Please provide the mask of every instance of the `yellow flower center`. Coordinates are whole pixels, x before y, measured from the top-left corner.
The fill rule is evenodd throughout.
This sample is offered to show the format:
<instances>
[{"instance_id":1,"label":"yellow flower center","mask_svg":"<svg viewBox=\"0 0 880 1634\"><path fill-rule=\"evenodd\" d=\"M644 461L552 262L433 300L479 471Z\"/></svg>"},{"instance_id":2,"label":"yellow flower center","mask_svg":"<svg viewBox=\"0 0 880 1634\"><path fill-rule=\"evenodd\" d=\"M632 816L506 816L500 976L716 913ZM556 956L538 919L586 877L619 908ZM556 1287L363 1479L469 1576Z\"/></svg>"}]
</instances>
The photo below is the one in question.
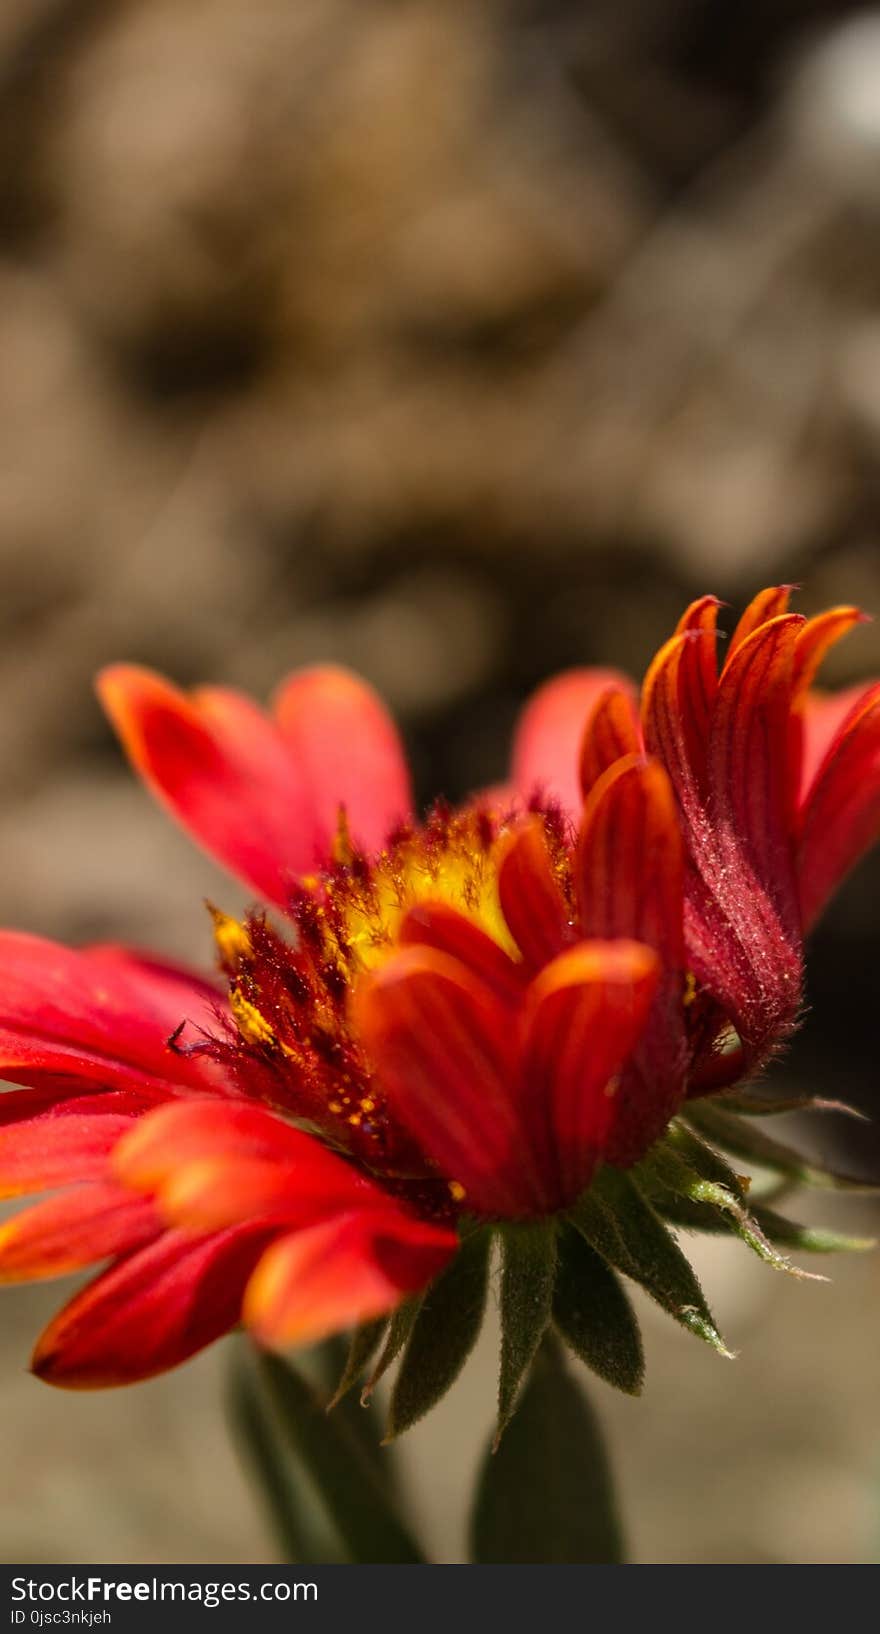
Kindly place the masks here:
<instances>
[{"instance_id":1,"label":"yellow flower center","mask_svg":"<svg viewBox=\"0 0 880 1634\"><path fill-rule=\"evenodd\" d=\"M333 949L351 981L362 971L374 968L394 949L405 914L422 902L439 902L464 914L509 953L518 956L501 910L498 888L497 855L501 831L482 809L467 809L448 817L433 816L423 828L400 837L366 867L358 868L355 856L346 853L347 835L342 824L335 851L338 869L326 883L326 924Z\"/></svg>"}]
</instances>

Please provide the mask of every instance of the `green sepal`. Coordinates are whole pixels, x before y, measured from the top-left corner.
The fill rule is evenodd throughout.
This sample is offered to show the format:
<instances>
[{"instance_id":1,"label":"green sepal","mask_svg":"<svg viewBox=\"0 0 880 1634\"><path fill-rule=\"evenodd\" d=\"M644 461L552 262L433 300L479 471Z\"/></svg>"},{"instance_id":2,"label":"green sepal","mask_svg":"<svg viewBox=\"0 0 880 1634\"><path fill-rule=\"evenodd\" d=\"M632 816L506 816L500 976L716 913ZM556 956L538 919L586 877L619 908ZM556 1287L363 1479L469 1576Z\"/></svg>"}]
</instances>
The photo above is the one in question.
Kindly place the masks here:
<instances>
[{"instance_id":1,"label":"green sepal","mask_svg":"<svg viewBox=\"0 0 880 1634\"><path fill-rule=\"evenodd\" d=\"M817 1227L790 1220L771 1208L760 1205L751 1210L753 1221L767 1239L777 1246L815 1254L866 1251L876 1247L876 1239L850 1236L822 1227ZM667 1192L663 1199L656 1199L656 1205L662 1209L663 1215L672 1225L687 1231L714 1234L737 1234L735 1221L727 1214L710 1205L672 1197Z\"/></svg>"},{"instance_id":2,"label":"green sepal","mask_svg":"<svg viewBox=\"0 0 880 1634\"><path fill-rule=\"evenodd\" d=\"M870 1121L865 1113L848 1103L836 1099L806 1094L798 1094L786 1096L763 1093L758 1089L735 1091L725 1091L715 1094L712 1098L713 1104L722 1111L751 1118L770 1117L793 1112L809 1112L834 1113L865 1122ZM689 1103L690 1109L695 1103Z\"/></svg>"},{"instance_id":3,"label":"green sepal","mask_svg":"<svg viewBox=\"0 0 880 1634\"><path fill-rule=\"evenodd\" d=\"M328 1406L328 1411L336 1407L361 1378L380 1344L388 1326L388 1317L380 1317L355 1328L351 1334L348 1351L342 1372Z\"/></svg>"},{"instance_id":4,"label":"green sepal","mask_svg":"<svg viewBox=\"0 0 880 1634\"><path fill-rule=\"evenodd\" d=\"M818 1273L806 1271L796 1266L774 1246L762 1229L755 1214L749 1212L745 1200L745 1181L731 1170L719 1153L705 1143L692 1131L680 1123L671 1126L665 1137L652 1148L635 1172L645 1174L652 1185L664 1188L674 1197L713 1208L729 1218L732 1230L757 1256L772 1267L800 1279L827 1280Z\"/></svg>"},{"instance_id":5,"label":"green sepal","mask_svg":"<svg viewBox=\"0 0 880 1634\"><path fill-rule=\"evenodd\" d=\"M340 1553L333 1558L357 1563L421 1564L425 1562L416 1542L400 1518L389 1488L352 1426L340 1414L328 1415L323 1404L295 1367L269 1352L256 1352L252 1364L264 1402L281 1435L291 1466L301 1482L306 1480L317 1494L328 1525L340 1539Z\"/></svg>"},{"instance_id":6,"label":"green sepal","mask_svg":"<svg viewBox=\"0 0 880 1634\"><path fill-rule=\"evenodd\" d=\"M712 1346L721 1355L730 1358L732 1354L725 1346L691 1265L630 1174L607 1167L600 1171L591 1187L568 1214L571 1222L607 1263L635 1281L680 1324Z\"/></svg>"},{"instance_id":7,"label":"green sepal","mask_svg":"<svg viewBox=\"0 0 880 1634\"><path fill-rule=\"evenodd\" d=\"M630 1302L615 1273L578 1230L566 1226L559 1234L557 1275L553 1299L553 1317L556 1328L576 1356L608 1383L631 1396L641 1394L644 1378L644 1357L638 1322Z\"/></svg>"},{"instance_id":8,"label":"green sepal","mask_svg":"<svg viewBox=\"0 0 880 1634\"><path fill-rule=\"evenodd\" d=\"M406 1344L391 1395L386 1440L394 1439L421 1419L446 1393L460 1372L479 1334L485 1309L491 1231L481 1228L464 1239L454 1260L426 1290Z\"/></svg>"},{"instance_id":9,"label":"green sepal","mask_svg":"<svg viewBox=\"0 0 880 1634\"><path fill-rule=\"evenodd\" d=\"M809 1253L865 1252L876 1247L876 1239L842 1234L833 1230L792 1221L768 1208L761 1207L754 1210L755 1219L763 1232L775 1244Z\"/></svg>"},{"instance_id":10,"label":"green sepal","mask_svg":"<svg viewBox=\"0 0 880 1634\"><path fill-rule=\"evenodd\" d=\"M737 1157L743 1158L796 1183L821 1188L871 1193L879 1190L877 1182L848 1175L809 1159L787 1144L779 1141L738 1117L708 1104L694 1103L688 1109L687 1118L698 1132Z\"/></svg>"},{"instance_id":11,"label":"green sepal","mask_svg":"<svg viewBox=\"0 0 880 1634\"><path fill-rule=\"evenodd\" d=\"M500 1298L501 1344L497 1430L494 1444L496 1448L515 1410L521 1386L549 1324L556 1273L556 1236L554 1223L543 1221L535 1224L506 1226L501 1232L502 1266Z\"/></svg>"},{"instance_id":12,"label":"green sepal","mask_svg":"<svg viewBox=\"0 0 880 1634\"><path fill-rule=\"evenodd\" d=\"M487 1449L478 1482L471 1524L471 1560L478 1564L622 1564L623 1548L611 1477L599 1426L588 1402L566 1367L558 1344L546 1339L533 1363L517 1411L497 1452Z\"/></svg>"},{"instance_id":13,"label":"green sepal","mask_svg":"<svg viewBox=\"0 0 880 1634\"><path fill-rule=\"evenodd\" d=\"M386 1332L383 1346L366 1382L362 1389L360 1398L362 1406L368 1405L375 1387L400 1354L411 1333L421 1306L423 1294L403 1301L393 1312Z\"/></svg>"}]
</instances>

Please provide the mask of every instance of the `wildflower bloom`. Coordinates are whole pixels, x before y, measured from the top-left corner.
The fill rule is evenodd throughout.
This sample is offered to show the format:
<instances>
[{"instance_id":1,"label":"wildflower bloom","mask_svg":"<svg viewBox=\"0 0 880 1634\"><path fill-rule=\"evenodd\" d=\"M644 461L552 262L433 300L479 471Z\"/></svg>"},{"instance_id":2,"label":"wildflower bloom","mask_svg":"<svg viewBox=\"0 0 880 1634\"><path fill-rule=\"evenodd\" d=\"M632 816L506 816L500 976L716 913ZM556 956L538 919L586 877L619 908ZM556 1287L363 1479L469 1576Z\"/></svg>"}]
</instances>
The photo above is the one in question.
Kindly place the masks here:
<instances>
[{"instance_id":1,"label":"wildflower bloom","mask_svg":"<svg viewBox=\"0 0 880 1634\"><path fill-rule=\"evenodd\" d=\"M577 1254L638 1279L687 1326L717 1338L697 1287L660 1218L705 1226L713 1209L773 1263L782 1263L768 1238L789 1224L748 1214L740 1182L688 1117L700 1098L760 1069L791 1033L801 1005L804 933L880 825L880 685L828 700L809 690L823 651L860 616L844 608L808 621L788 613L785 589L759 595L740 621L718 676L713 598L694 603L650 667L641 693L614 671L575 671L547 684L527 708L516 737L510 786L416 820L400 740L366 685L336 668L301 671L282 687L269 714L225 688L184 694L151 672L119 665L100 677L100 694L138 772L189 832L269 903L241 923L213 910L221 985L122 949L67 950L8 932L0 941L6 976L0 1021L0 1071L27 1087L0 1099L0 1179L8 1195L43 1189L53 1194L0 1230L0 1274L8 1279L61 1273L108 1257L112 1264L56 1317L36 1348L35 1369L56 1384L123 1383L172 1365L242 1320L268 1345L296 1343L382 1315L467 1257L457 1247L502 1228L511 1267L526 1232L547 1245L546 1297L570 1343L577 1323L564 1292ZM762 1145L721 1112L710 1133L734 1152Z\"/></svg>"}]
</instances>

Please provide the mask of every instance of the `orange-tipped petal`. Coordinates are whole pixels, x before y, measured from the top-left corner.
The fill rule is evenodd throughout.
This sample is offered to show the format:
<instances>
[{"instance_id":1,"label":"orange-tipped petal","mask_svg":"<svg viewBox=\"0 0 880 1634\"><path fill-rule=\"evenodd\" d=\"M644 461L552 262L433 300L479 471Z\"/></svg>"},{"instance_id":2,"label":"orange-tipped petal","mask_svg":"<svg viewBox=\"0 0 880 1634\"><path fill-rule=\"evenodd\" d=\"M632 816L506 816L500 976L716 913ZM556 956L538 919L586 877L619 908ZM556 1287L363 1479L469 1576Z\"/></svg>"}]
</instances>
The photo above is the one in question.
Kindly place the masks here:
<instances>
[{"instance_id":1,"label":"orange-tipped petal","mask_svg":"<svg viewBox=\"0 0 880 1634\"><path fill-rule=\"evenodd\" d=\"M412 796L407 762L396 727L376 692L357 676L339 666L322 665L295 672L279 687L274 699L274 714L313 803L313 829L319 845L328 850L336 833L340 806L344 807L348 828L354 843L369 854L380 849L394 827L411 816Z\"/></svg>"},{"instance_id":2,"label":"orange-tipped petal","mask_svg":"<svg viewBox=\"0 0 880 1634\"><path fill-rule=\"evenodd\" d=\"M641 712L646 749L664 762L683 807L690 815L705 797L706 769L711 727L717 696L716 624L719 601L707 596L690 605L672 638L658 651L643 682Z\"/></svg>"},{"instance_id":3,"label":"orange-tipped petal","mask_svg":"<svg viewBox=\"0 0 880 1634\"><path fill-rule=\"evenodd\" d=\"M187 1020L197 1029L212 1020L220 1000L208 984L151 964L120 949L100 948L77 951L39 937L4 930L0 935L0 1074L21 1083L36 1083L63 1074L75 1090L77 1081L143 1090L164 1086L203 1087L219 1083L218 1069L203 1058L169 1049L168 1038Z\"/></svg>"},{"instance_id":4,"label":"orange-tipped petal","mask_svg":"<svg viewBox=\"0 0 880 1634\"><path fill-rule=\"evenodd\" d=\"M63 1276L101 1259L127 1253L156 1237L162 1227L149 1200L135 1197L120 1187L104 1181L70 1189L26 1210L0 1226L0 1284Z\"/></svg>"},{"instance_id":5,"label":"orange-tipped petal","mask_svg":"<svg viewBox=\"0 0 880 1634\"><path fill-rule=\"evenodd\" d=\"M7 1198L30 1192L49 1190L80 1181L92 1180L105 1173L109 1153L138 1117L159 1103L161 1097L121 1090L109 1090L86 1096L71 1096L63 1087L53 1084L39 1088L0 1094L0 1197Z\"/></svg>"},{"instance_id":6,"label":"orange-tipped petal","mask_svg":"<svg viewBox=\"0 0 880 1634\"><path fill-rule=\"evenodd\" d=\"M202 846L269 900L286 907L295 875L312 868L320 858L309 786L278 726L246 698L227 689L207 688L187 695L156 674L135 666L115 665L98 676L98 693L134 767L157 798Z\"/></svg>"},{"instance_id":7,"label":"orange-tipped petal","mask_svg":"<svg viewBox=\"0 0 880 1634\"><path fill-rule=\"evenodd\" d=\"M385 1215L366 1216L348 1215L281 1238L267 1250L251 1278L246 1291L243 1314L245 1324L260 1342L278 1347L311 1343L389 1311L408 1294L422 1288L442 1269L458 1246L455 1234L417 1222L390 1208Z\"/></svg>"},{"instance_id":8,"label":"orange-tipped petal","mask_svg":"<svg viewBox=\"0 0 880 1634\"><path fill-rule=\"evenodd\" d=\"M540 687L524 708L516 730L512 762L512 783L526 802L536 793L557 801L570 816L576 816L581 806L580 775L581 746L586 723L600 695L611 686L626 688L629 684L626 677L614 670L582 668L564 672Z\"/></svg>"},{"instance_id":9,"label":"orange-tipped petal","mask_svg":"<svg viewBox=\"0 0 880 1634\"><path fill-rule=\"evenodd\" d=\"M493 990L503 1004L516 1005L521 997L525 980L522 967L491 937L462 912L443 902L425 901L410 909L403 920L397 937L401 945L424 945L451 956Z\"/></svg>"},{"instance_id":10,"label":"orange-tipped petal","mask_svg":"<svg viewBox=\"0 0 880 1634\"><path fill-rule=\"evenodd\" d=\"M501 907L506 923L528 966L537 969L560 952L571 938L570 917L552 862L543 821L536 816L517 825L500 843L498 859L498 884Z\"/></svg>"},{"instance_id":11,"label":"orange-tipped petal","mask_svg":"<svg viewBox=\"0 0 880 1634\"><path fill-rule=\"evenodd\" d=\"M624 686L610 686L602 693L589 716L582 738L580 760L580 778L582 795L586 797L593 785L606 769L620 758L641 751L642 739L636 688L629 684Z\"/></svg>"},{"instance_id":12,"label":"orange-tipped petal","mask_svg":"<svg viewBox=\"0 0 880 1634\"><path fill-rule=\"evenodd\" d=\"M880 682L861 694L838 729L815 776L803 811L799 855L801 906L805 928L812 927L835 888L880 834Z\"/></svg>"},{"instance_id":13,"label":"orange-tipped petal","mask_svg":"<svg viewBox=\"0 0 880 1634\"><path fill-rule=\"evenodd\" d=\"M527 998L522 1073L525 1106L534 1139L542 1125L546 1129L556 1160L560 1201L572 1201L589 1182L597 1162L604 1155L615 1114L616 1076L637 1044L646 1023L657 984L659 965L655 954L641 944L624 941L582 943L559 956L533 982Z\"/></svg>"},{"instance_id":14,"label":"orange-tipped petal","mask_svg":"<svg viewBox=\"0 0 880 1634\"><path fill-rule=\"evenodd\" d=\"M740 646L763 624L786 613L792 591L798 588L794 584L770 587L758 593L745 609L734 631L729 644L726 663L730 663Z\"/></svg>"},{"instance_id":15,"label":"orange-tipped petal","mask_svg":"<svg viewBox=\"0 0 880 1634\"><path fill-rule=\"evenodd\" d=\"M118 1261L74 1297L51 1322L39 1340L32 1359L33 1371L46 1382L70 1389L102 1388L138 1382L174 1367L231 1329L240 1319L243 1290L267 1242L266 1229L238 1228L204 1237L184 1232L166 1232L153 1243Z\"/></svg>"},{"instance_id":16,"label":"orange-tipped petal","mask_svg":"<svg viewBox=\"0 0 880 1634\"><path fill-rule=\"evenodd\" d=\"M825 656L832 646L858 624L868 622L868 617L858 608L849 604L829 609L807 621L800 631L795 648L793 664L793 683L795 698L797 701L812 683Z\"/></svg>"},{"instance_id":17,"label":"orange-tipped petal","mask_svg":"<svg viewBox=\"0 0 880 1634\"><path fill-rule=\"evenodd\" d=\"M487 1214L514 1215L539 1209L545 1199L513 1101L517 1064L509 1013L492 992L457 961L428 947L408 946L358 983L353 1000L353 1018L394 1112L445 1176L465 1187L468 1205Z\"/></svg>"}]
</instances>

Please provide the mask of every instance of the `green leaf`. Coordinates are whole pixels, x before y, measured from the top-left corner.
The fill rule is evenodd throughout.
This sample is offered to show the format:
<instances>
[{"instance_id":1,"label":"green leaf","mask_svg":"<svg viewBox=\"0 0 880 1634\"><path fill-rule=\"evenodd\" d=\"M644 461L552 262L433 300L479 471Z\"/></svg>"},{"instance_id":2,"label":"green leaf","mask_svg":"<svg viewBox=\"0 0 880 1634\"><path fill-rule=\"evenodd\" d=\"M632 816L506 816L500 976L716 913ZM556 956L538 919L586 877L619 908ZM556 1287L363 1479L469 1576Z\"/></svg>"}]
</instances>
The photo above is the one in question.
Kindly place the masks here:
<instances>
[{"instance_id":1,"label":"green leaf","mask_svg":"<svg viewBox=\"0 0 880 1634\"><path fill-rule=\"evenodd\" d=\"M347 1558L317 1493L300 1466L285 1456L283 1432L263 1393L251 1357L236 1349L228 1387L228 1407L232 1432L247 1470L254 1481L286 1564L343 1563Z\"/></svg>"},{"instance_id":2,"label":"green leaf","mask_svg":"<svg viewBox=\"0 0 880 1634\"><path fill-rule=\"evenodd\" d=\"M474 1345L482 1323L486 1299L491 1232L483 1228L464 1239L454 1260L426 1290L406 1345L391 1396L386 1441L394 1438L417 1422L439 1401L456 1379Z\"/></svg>"},{"instance_id":3,"label":"green leaf","mask_svg":"<svg viewBox=\"0 0 880 1634\"><path fill-rule=\"evenodd\" d=\"M690 1263L629 1174L607 1167L601 1170L591 1189L583 1195L569 1215L572 1224L611 1266L633 1279L673 1318L726 1357L732 1356L724 1344Z\"/></svg>"},{"instance_id":4,"label":"green leaf","mask_svg":"<svg viewBox=\"0 0 880 1634\"><path fill-rule=\"evenodd\" d=\"M423 1556L400 1518L388 1490L357 1435L339 1415L330 1415L294 1367L267 1351L255 1355L254 1368L268 1404L282 1430L289 1457L313 1483L340 1538L348 1559L357 1563L423 1563Z\"/></svg>"},{"instance_id":5,"label":"green leaf","mask_svg":"<svg viewBox=\"0 0 880 1634\"><path fill-rule=\"evenodd\" d=\"M637 1175L644 1173L650 1183L691 1204L705 1205L728 1217L733 1231L759 1257L773 1268L802 1279L828 1280L819 1274L803 1270L778 1251L762 1230L755 1215L747 1210L742 1178L731 1170L720 1155L682 1125L676 1125L648 1154L636 1170Z\"/></svg>"},{"instance_id":6,"label":"green leaf","mask_svg":"<svg viewBox=\"0 0 880 1634\"><path fill-rule=\"evenodd\" d=\"M688 1119L699 1132L737 1156L759 1165L798 1183L823 1188L872 1193L878 1190L877 1183L866 1178L860 1178L836 1171L820 1162L814 1162L786 1144L778 1141L737 1117L707 1104L694 1104L688 1110Z\"/></svg>"},{"instance_id":7,"label":"green leaf","mask_svg":"<svg viewBox=\"0 0 880 1634\"><path fill-rule=\"evenodd\" d=\"M335 1408L359 1380L376 1351L388 1326L388 1318L382 1317L356 1327L351 1335L348 1352L342 1372L333 1395L328 1405L328 1410Z\"/></svg>"},{"instance_id":8,"label":"green leaf","mask_svg":"<svg viewBox=\"0 0 880 1634\"><path fill-rule=\"evenodd\" d=\"M498 1420L495 1445L499 1442L515 1410L519 1391L549 1323L556 1270L555 1228L551 1223L541 1222L534 1225L508 1225L501 1234L502 1264L500 1305L501 1325L501 1349Z\"/></svg>"},{"instance_id":9,"label":"green leaf","mask_svg":"<svg viewBox=\"0 0 880 1634\"><path fill-rule=\"evenodd\" d=\"M565 1227L559 1236L557 1277L553 1300L553 1315L556 1326L576 1356L610 1384L631 1395L638 1395L642 1389L644 1374L644 1359L638 1323L629 1299L613 1271L577 1230Z\"/></svg>"},{"instance_id":10,"label":"green leaf","mask_svg":"<svg viewBox=\"0 0 880 1634\"><path fill-rule=\"evenodd\" d=\"M599 1427L588 1402L566 1369L558 1345L546 1341L534 1362L517 1411L498 1450L486 1454L479 1480L471 1526L473 1562L480 1564L580 1563L620 1564L624 1556L610 1472Z\"/></svg>"}]
</instances>

